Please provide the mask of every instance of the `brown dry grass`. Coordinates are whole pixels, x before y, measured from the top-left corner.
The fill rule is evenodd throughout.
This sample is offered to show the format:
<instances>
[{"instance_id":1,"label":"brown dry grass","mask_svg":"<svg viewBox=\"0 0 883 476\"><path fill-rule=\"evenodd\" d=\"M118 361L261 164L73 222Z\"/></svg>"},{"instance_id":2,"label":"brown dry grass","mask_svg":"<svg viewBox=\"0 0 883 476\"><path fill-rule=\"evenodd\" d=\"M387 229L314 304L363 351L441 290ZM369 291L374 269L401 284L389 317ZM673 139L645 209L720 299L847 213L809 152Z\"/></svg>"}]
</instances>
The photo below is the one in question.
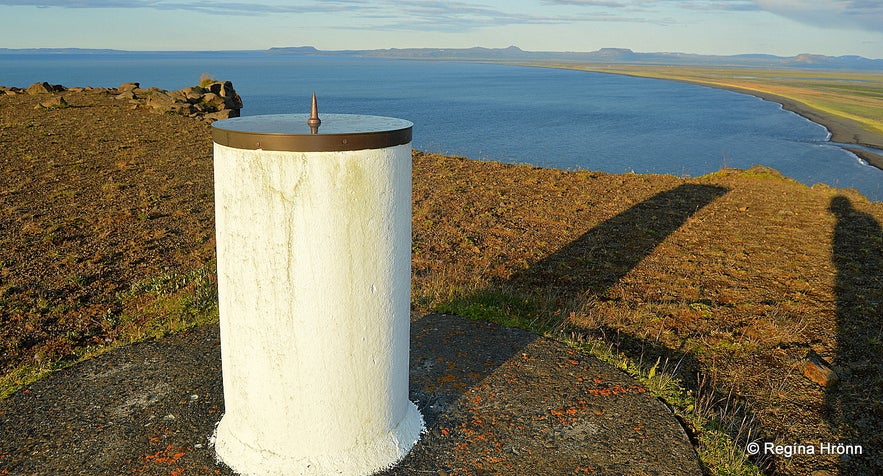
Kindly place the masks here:
<instances>
[{"instance_id":1,"label":"brown dry grass","mask_svg":"<svg viewBox=\"0 0 883 476\"><path fill-rule=\"evenodd\" d=\"M153 282L152 294L161 300L195 284L193 272L208 265L214 256L211 155L207 124L177 116L157 116L129 109L128 104L104 93L64 93L72 107L61 109L33 109L45 96L0 97L0 258L0 375L46 370L75 360L89 352L133 336L164 332L150 321L158 315L146 310L159 304L128 296L133 286L140 289ZM162 287L163 275L166 282L179 282L177 289ZM164 316L160 320L176 320L185 316ZM179 309L186 315L192 309Z\"/></svg>"},{"instance_id":2,"label":"brown dry grass","mask_svg":"<svg viewBox=\"0 0 883 476\"><path fill-rule=\"evenodd\" d=\"M881 304L883 300L883 204L870 202L856 192L822 187L808 188L769 169L725 170L695 179L642 175L612 175L590 172L564 172L419 154L415 159L414 249L415 299L423 305L459 309L481 316L492 306L516 317L509 322L537 329L560 329L604 338L627 355L651 364L659 357L681 363L678 371L683 383L696 389L697 378L710 382L718 395L733 395L753 412L766 440L787 443L843 442L862 445L870 455L841 463L836 457L806 456L774 460L769 470L781 474L806 474L815 469L844 470L843 474L870 474L881 469L879 423L883 410L879 395L883 384ZM803 377L804 357L811 348L835 364L843 379L839 386L825 390Z\"/></svg>"},{"instance_id":3,"label":"brown dry grass","mask_svg":"<svg viewBox=\"0 0 883 476\"><path fill-rule=\"evenodd\" d=\"M510 323L601 337L626 355L649 364L666 357L683 386L697 388L700 379L718 395L730 395L754 414L765 439L785 443L840 442L863 445L867 455L843 461L827 456L777 458L768 469L775 474L807 474L818 468L837 474L871 474L883 471L880 423L883 419L883 325L880 308L883 301L883 204L870 202L855 191L803 186L768 169L728 170L693 179L649 175L570 172L414 153L413 304L418 311L458 307L481 310L493 305L512 316ZM87 351L197 323L208 309L213 244L211 142L206 125L194 120L127 110L107 94L65 94L72 107L62 110L33 110L39 97L0 97L0 367L6 377L19 370L74 360ZM833 363L843 379L837 387L823 389L802 376L803 358L810 348Z\"/></svg>"}]
</instances>

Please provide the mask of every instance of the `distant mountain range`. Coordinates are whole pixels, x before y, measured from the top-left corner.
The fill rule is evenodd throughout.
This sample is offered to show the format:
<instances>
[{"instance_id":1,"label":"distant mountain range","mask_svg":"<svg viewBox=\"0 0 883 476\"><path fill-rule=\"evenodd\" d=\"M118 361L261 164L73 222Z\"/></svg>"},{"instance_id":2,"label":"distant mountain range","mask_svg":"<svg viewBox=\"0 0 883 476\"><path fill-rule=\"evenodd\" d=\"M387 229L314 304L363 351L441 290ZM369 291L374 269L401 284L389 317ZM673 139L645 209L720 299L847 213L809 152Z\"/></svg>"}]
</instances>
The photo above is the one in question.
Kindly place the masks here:
<instances>
[{"instance_id":1,"label":"distant mountain range","mask_svg":"<svg viewBox=\"0 0 883 476\"><path fill-rule=\"evenodd\" d=\"M883 59L873 59L852 55L835 57L811 54L805 54L789 57L761 54L751 54L724 56L677 53L640 53L621 48L604 48L590 52L568 52L526 51L514 46L506 48L418 48L363 50L319 50L310 46L278 47L267 50L200 52L197 53L286 55L293 56L337 56L435 60L459 60L513 62L542 62L547 61L581 63L701 66L710 67L783 68L833 70L872 70L883 71ZM0 54L63 54L67 55L88 54L112 55L117 54L190 54L198 52L135 52L106 49L54 48L16 49L0 48Z\"/></svg>"},{"instance_id":2,"label":"distant mountain range","mask_svg":"<svg viewBox=\"0 0 883 476\"><path fill-rule=\"evenodd\" d=\"M604 48L590 52L542 52L526 51L514 46L498 49L478 47L460 49L424 48L324 51L308 46L298 47L272 48L266 52L277 55L299 55L328 56L335 55L367 57L411 59L466 60L502 61L553 61L616 64L626 64L753 67L816 69L883 70L883 59L870 59L859 56L839 56L835 57L810 54L803 54L791 57L784 57L762 54L751 54L728 56L721 56L678 53L640 53L621 48Z\"/></svg>"}]
</instances>

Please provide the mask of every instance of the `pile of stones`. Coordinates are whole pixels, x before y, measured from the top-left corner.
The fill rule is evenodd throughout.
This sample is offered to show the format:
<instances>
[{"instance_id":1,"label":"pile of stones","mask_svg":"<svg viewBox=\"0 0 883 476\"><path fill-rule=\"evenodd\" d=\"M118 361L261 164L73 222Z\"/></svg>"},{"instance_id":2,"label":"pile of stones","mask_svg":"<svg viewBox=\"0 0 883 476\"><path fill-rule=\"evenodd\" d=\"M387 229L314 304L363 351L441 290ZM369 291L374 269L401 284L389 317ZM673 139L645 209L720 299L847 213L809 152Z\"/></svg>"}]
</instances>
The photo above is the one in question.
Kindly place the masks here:
<instances>
[{"instance_id":1,"label":"pile of stones","mask_svg":"<svg viewBox=\"0 0 883 476\"><path fill-rule=\"evenodd\" d=\"M199 86L194 86L178 90L168 91L157 88L142 89L137 82L125 83L116 88L67 88L61 85L53 85L46 82L36 83L26 88L0 87L0 94L14 95L19 94L41 95L48 94L53 96L39 104L36 108L59 108L68 107L68 103L60 93L85 91L113 95L116 99L128 101L132 108L148 110L159 113L177 114L209 120L215 120L239 117L243 103L230 81L205 81Z\"/></svg>"},{"instance_id":2,"label":"pile of stones","mask_svg":"<svg viewBox=\"0 0 883 476\"><path fill-rule=\"evenodd\" d=\"M230 81L217 81L173 91L166 91L155 88L141 89L139 83L126 83L118 86L116 98L122 100L127 100L134 106L139 108L143 107L161 113L171 113L204 118L213 120L239 117L243 103Z\"/></svg>"}]
</instances>

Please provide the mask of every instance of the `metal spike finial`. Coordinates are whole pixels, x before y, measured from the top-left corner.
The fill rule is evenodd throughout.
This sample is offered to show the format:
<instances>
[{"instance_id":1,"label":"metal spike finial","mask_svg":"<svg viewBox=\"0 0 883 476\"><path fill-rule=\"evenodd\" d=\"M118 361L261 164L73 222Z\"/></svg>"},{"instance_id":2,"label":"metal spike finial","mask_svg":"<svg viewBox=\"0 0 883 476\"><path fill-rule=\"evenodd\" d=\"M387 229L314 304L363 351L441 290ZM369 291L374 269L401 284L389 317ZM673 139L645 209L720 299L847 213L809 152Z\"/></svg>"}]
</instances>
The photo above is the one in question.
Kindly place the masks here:
<instances>
[{"instance_id":1,"label":"metal spike finial","mask_svg":"<svg viewBox=\"0 0 883 476\"><path fill-rule=\"evenodd\" d=\"M318 128L321 124L321 120L319 119L318 114L317 100L315 91L312 96L311 113L309 118L307 122L312 134L318 134Z\"/></svg>"}]
</instances>

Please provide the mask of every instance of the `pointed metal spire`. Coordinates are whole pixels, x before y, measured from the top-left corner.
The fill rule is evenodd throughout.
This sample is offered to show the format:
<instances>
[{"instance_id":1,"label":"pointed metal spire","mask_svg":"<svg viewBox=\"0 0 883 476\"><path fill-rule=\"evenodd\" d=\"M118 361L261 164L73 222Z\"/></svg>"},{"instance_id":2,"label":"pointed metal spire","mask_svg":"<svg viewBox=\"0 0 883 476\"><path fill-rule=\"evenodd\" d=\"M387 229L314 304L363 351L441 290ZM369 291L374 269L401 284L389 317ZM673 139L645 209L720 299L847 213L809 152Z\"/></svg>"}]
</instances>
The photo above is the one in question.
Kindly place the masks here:
<instances>
[{"instance_id":1,"label":"pointed metal spire","mask_svg":"<svg viewBox=\"0 0 883 476\"><path fill-rule=\"evenodd\" d=\"M312 101L310 117L307 122L310 128L312 134L318 134L318 128L321 124L321 120L319 119L318 114L317 100L315 91L312 96Z\"/></svg>"}]
</instances>

